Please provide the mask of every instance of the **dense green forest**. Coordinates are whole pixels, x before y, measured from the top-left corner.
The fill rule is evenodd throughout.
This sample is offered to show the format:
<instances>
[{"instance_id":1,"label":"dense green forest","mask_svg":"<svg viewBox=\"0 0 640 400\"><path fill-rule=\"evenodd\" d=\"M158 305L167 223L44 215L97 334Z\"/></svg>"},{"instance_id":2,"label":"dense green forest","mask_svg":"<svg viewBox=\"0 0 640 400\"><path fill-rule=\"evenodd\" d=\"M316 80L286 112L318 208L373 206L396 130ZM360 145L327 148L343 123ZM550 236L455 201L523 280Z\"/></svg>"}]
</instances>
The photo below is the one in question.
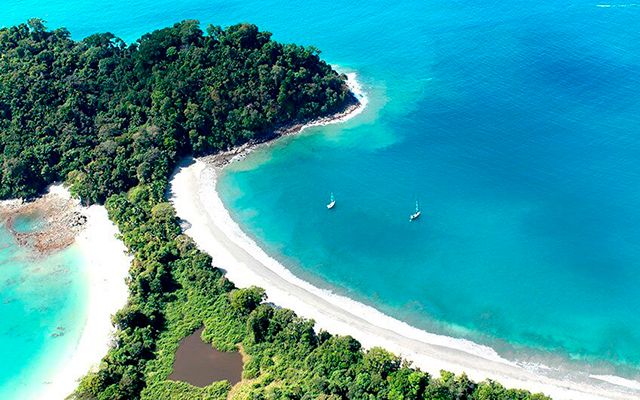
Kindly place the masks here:
<instances>
[{"instance_id":1,"label":"dense green forest","mask_svg":"<svg viewBox=\"0 0 640 400\"><path fill-rule=\"evenodd\" d=\"M342 77L319 59L317 50L294 45L283 45L271 40L269 33L259 31L255 25L243 24L223 29L210 25L204 35L197 21L188 21L145 35L130 47L110 33L93 35L81 41L73 41L66 29L47 31L41 20L32 20L26 24L0 30L0 198L36 196L49 182L64 180L72 184L73 191L88 203L105 201L108 196L124 191L140 183L150 183L167 176L179 158L187 154L199 155L234 146L273 130L277 125L333 113L353 101Z\"/></svg>"},{"instance_id":2,"label":"dense green forest","mask_svg":"<svg viewBox=\"0 0 640 400\"><path fill-rule=\"evenodd\" d=\"M210 153L267 135L277 126L337 112L353 101L342 77L320 60L316 49L278 43L252 25L244 24L222 29L211 25L204 35L197 22L187 21L146 35L130 46L110 34L95 35L75 42L64 28L49 32L39 20L0 30L0 197L35 196L50 182L63 179L85 203L104 202L134 260L130 269L128 304L114 316L115 342L97 370L85 376L73 397L77 399L227 399L338 399L473 399L477 400L548 399L543 395L505 388L493 381L474 383L466 377L444 372L437 378L413 368L400 358L380 348L364 350L355 339L315 331L313 321L298 318L293 312L264 303L266 296L261 288L236 289L181 230L172 205L165 200L165 188L174 165L185 155ZM168 379L178 341L204 325L203 338L220 350L242 349L247 358L242 381L232 389L226 381L201 388Z\"/></svg>"}]
</instances>

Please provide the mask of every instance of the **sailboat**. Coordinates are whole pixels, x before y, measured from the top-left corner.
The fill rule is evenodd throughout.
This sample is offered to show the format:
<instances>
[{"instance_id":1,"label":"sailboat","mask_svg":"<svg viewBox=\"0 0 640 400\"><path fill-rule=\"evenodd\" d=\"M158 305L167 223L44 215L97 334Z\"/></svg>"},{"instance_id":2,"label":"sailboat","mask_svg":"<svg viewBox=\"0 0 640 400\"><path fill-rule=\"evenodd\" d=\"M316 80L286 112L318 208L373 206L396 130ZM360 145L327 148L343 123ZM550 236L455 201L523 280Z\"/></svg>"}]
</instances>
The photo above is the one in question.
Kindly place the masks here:
<instances>
[{"instance_id":1,"label":"sailboat","mask_svg":"<svg viewBox=\"0 0 640 400\"><path fill-rule=\"evenodd\" d=\"M410 222L415 220L419 218L421 214L421 210L420 212L418 201L416 199L416 206L415 211L414 213L410 215L410 219L409 220Z\"/></svg>"},{"instance_id":2,"label":"sailboat","mask_svg":"<svg viewBox=\"0 0 640 400\"><path fill-rule=\"evenodd\" d=\"M331 193L330 200L330 202L326 205L327 209L331 209L335 207L336 201L334 197L333 193Z\"/></svg>"}]
</instances>

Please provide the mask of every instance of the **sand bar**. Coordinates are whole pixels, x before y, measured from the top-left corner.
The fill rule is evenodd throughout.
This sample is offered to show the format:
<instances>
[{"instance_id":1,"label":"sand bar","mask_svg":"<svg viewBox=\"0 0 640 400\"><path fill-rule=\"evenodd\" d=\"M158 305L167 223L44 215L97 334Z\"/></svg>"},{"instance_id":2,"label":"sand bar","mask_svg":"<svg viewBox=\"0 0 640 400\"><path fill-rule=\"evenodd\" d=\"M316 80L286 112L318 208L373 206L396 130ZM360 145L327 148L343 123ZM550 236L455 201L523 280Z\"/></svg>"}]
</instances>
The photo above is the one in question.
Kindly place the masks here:
<instances>
[{"instance_id":1,"label":"sand bar","mask_svg":"<svg viewBox=\"0 0 640 400\"><path fill-rule=\"evenodd\" d=\"M81 337L69 358L61 361L58 372L41 398L46 399L63 399L74 391L80 379L88 372L97 368L100 362L111 346L114 329L110 318L127 303L128 287L126 283L131 259L123 243L116 237L118 230L114 223L109 220L106 209L102 206L93 205L82 210L87 217L86 227L76 238L76 242L83 254L83 265L88 275L89 286L88 293L88 308L87 319Z\"/></svg>"}]
</instances>

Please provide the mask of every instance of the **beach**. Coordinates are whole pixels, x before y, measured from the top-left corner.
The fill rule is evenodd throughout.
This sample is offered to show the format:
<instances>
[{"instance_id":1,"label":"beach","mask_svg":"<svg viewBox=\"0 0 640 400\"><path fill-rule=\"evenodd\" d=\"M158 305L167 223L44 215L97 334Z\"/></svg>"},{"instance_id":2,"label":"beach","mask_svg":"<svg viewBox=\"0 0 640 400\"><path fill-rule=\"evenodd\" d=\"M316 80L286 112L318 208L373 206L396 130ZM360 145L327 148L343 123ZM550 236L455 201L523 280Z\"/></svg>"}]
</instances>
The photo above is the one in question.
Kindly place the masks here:
<instances>
[{"instance_id":1,"label":"beach","mask_svg":"<svg viewBox=\"0 0 640 400\"><path fill-rule=\"evenodd\" d=\"M216 167L202 160L197 160L190 165L182 167L171 182L171 199L179 217L188 223L185 233L193 238L199 247L213 257L213 265L226 271L226 276L239 287L259 286L266 290L269 302L294 310L300 316L315 320L317 329L325 329L333 334L350 335L358 340L367 348L381 346L413 362L415 366L437 376L442 369L458 373L464 372L474 380L493 379L509 387L522 388L547 394L557 399L636 399L640 392L618 385L609 385L594 376L591 383L570 381L543 375L544 367L527 368L511 362L499 356L493 349L465 340L428 333L385 315L373 308L353 300L316 287L298 278L264 251L234 223L215 190ZM610 384L619 381L609 379Z\"/></svg>"},{"instance_id":2,"label":"beach","mask_svg":"<svg viewBox=\"0 0 640 400\"><path fill-rule=\"evenodd\" d=\"M89 207L80 206L78 200L72 199L67 189L60 185L53 185L46 195L33 202L23 204L18 200L3 202L4 213L9 208L15 213L27 212L31 213L33 208L44 215L45 225L32 237L26 237L24 245L33 246L40 254L60 250L68 246L76 246L82 257L83 274L87 281L86 313L81 335L71 351L51 366L51 373L37 387L34 383L33 397L43 399L64 399L74 391L80 379L99 364L111 345L114 328L111 322L112 315L126 304L129 290L125 281L131 260L123 243L116 237L118 230L110 220L104 206L93 205Z\"/></svg>"},{"instance_id":3,"label":"beach","mask_svg":"<svg viewBox=\"0 0 640 400\"><path fill-rule=\"evenodd\" d=\"M115 330L110 318L127 303L128 289L125 281L128 275L131 258L127 253L124 244L116 237L118 231L115 225L109 219L106 209L102 206L93 205L83 210L87 216L87 227L76 237L76 244L82 251L89 282L87 319L80 339L73 352L67 360L62 360L59 371L41 397L43 399L64 398L74 391L80 379L99 365L100 361L106 354L112 343L112 335Z\"/></svg>"},{"instance_id":4,"label":"beach","mask_svg":"<svg viewBox=\"0 0 640 400\"><path fill-rule=\"evenodd\" d=\"M442 369L458 373L465 373L473 380L494 379L508 387L522 388L547 394L557 399L630 399L639 397L640 392L630 386L619 385L623 381L610 380L606 382L598 377L583 377L578 381L556 376L553 369L541 365L529 366L514 363L501 357L491 348L465 340L425 332L384 314L369 306L319 288L297 277L258 246L232 219L216 190L217 172L227 163L242 157L252 147L248 146L241 150L186 163L179 168L171 181L170 196L179 217L187 223L185 233L192 237L200 248L212 256L214 265L226 271L227 277L239 287L260 286L266 290L269 302L294 310L299 316L314 319L317 329L324 329L334 334L351 335L366 347L381 346L413 362L414 366L437 376ZM344 121L354 115L350 114L331 121L326 120L321 123ZM356 112L363 111L361 106Z\"/></svg>"}]
</instances>

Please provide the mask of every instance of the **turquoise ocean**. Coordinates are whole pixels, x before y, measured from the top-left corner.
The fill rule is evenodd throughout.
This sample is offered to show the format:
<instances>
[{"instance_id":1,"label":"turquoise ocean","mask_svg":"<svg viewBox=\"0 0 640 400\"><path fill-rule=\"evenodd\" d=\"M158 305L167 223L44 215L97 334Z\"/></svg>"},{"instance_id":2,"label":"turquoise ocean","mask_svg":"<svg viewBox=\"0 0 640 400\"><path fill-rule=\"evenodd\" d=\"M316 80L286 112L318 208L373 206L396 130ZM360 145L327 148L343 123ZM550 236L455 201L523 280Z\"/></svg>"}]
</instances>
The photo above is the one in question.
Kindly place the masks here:
<instances>
[{"instance_id":1,"label":"turquoise ocean","mask_svg":"<svg viewBox=\"0 0 640 400\"><path fill-rule=\"evenodd\" d=\"M3 0L0 25L11 25L35 16L47 20L50 27L67 27L78 40L96 31L109 31L131 42L147 31L187 18L223 26L247 21L273 32L276 40L318 46L324 58L345 72L355 72L370 101L365 112L344 124L310 129L297 138L287 138L228 168L219 182L220 193L235 219L271 254L304 279L362 301L417 327L490 345L507 358L568 366L636 378L640 376L640 125L640 5L600 0L529 2L467 0L278 2L269 0L217 1L173 1ZM424 215L418 222L407 222L418 198ZM332 191L338 204L331 213L324 208Z\"/></svg>"},{"instance_id":2,"label":"turquoise ocean","mask_svg":"<svg viewBox=\"0 0 640 400\"><path fill-rule=\"evenodd\" d=\"M3 225L0 229L0 359L3 365L0 369L0 399L29 399L43 391L73 351L80 338L87 313L84 301L87 295L88 279L82 268L82 256L75 246L47 256L36 255L30 250L18 246L9 231ZM24 231L38 228L39 219L35 216L16 219L15 229Z\"/></svg>"}]
</instances>

